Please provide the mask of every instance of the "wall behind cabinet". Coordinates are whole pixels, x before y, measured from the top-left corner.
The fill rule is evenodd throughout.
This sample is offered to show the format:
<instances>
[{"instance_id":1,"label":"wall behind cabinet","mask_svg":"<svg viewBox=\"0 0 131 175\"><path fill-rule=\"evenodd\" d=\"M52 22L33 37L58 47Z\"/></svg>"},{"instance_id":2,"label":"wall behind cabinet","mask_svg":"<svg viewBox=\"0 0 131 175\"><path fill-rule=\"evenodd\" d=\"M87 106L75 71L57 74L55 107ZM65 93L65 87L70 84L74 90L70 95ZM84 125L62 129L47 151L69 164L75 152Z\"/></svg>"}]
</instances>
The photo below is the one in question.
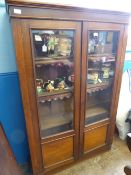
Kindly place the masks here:
<instances>
[{"instance_id":1,"label":"wall behind cabinet","mask_svg":"<svg viewBox=\"0 0 131 175\"><path fill-rule=\"evenodd\" d=\"M15 59L15 55L12 36L11 29L11 27L8 16L6 12L4 1L0 1L0 121L2 124L4 128L6 135L7 136L14 153L18 162L18 163L22 164L28 161L29 157L29 152L27 139L26 132L22 103L20 90L19 83L17 68Z\"/></svg>"}]
</instances>

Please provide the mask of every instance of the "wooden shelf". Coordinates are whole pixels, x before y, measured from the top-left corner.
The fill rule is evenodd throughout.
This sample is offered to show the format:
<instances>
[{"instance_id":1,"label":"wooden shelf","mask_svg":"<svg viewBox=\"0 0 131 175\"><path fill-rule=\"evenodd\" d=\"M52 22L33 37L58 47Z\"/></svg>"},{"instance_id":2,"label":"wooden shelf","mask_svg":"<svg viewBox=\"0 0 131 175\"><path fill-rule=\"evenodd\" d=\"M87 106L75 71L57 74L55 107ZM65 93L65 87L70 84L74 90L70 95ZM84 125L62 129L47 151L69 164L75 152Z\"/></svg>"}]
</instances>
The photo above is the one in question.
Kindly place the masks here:
<instances>
[{"instance_id":1,"label":"wooden shelf","mask_svg":"<svg viewBox=\"0 0 131 175\"><path fill-rule=\"evenodd\" d=\"M91 67L93 68L88 68L88 71L100 71L100 69L96 68Z\"/></svg>"},{"instance_id":2,"label":"wooden shelf","mask_svg":"<svg viewBox=\"0 0 131 175\"><path fill-rule=\"evenodd\" d=\"M40 117L40 122L41 130L43 130L57 127L62 126L67 124L71 124L72 123L72 119L71 114L73 113L64 113L62 114L50 116L45 116L47 117L41 116Z\"/></svg>"},{"instance_id":3,"label":"wooden shelf","mask_svg":"<svg viewBox=\"0 0 131 175\"><path fill-rule=\"evenodd\" d=\"M50 64L61 63L71 65L74 63L70 61L69 58L69 57L60 58L58 59L45 57L40 59L35 59L35 63L36 67L39 67L43 65L43 64L47 64L45 65Z\"/></svg>"},{"instance_id":4,"label":"wooden shelf","mask_svg":"<svg viewBox=\"0 0 131 175\"><path fill-rule=\"evenodd\" d=\"M95 62L99 61L105 63L110 62L114 62L116 59L115 54L110 55L112 54L95 54L93 55L88 55L89 62L90 61Z\"/></svg>"},{"instance_id":5,"label":"wooden shelf","mask_svg":"<svg viewBox=\"0 0 131 175\"><path fill-rule=\"evenodd\" d=\"M108 82L104 82L95 84L87 84L87 92L89 93L101 90L103 90L111 86L112 82L111 84L111 81L106 81Z\"/></svg>"},{"instance_id":6,"label":"wooden shelf","mask_svg":"<svg viewBox=\"0 0 131 175\"><path fill-rule=\"evenodd\" d=\"M103 120L108 118L108 110L104 108L99 106L94 106L96 107L87 108L86 112L85 121L86 126L87 125L98 122L99 121Z\"/></svg>"},{"instance_id":7,"label":"wooden shelf","mask_svg":"<svg viewBox=\"0 0 131 175\"><path fill-rule=\"evenodd\" d=\"M74 36L70 36L70 35L64 34L63 36L62 34L55 34L55 33L50 34L49 32L45 32L45 33L43 33L38 29L38 30L33 30L33 32L34 34L43 35L43 34L49 34L49 35L55 36L56 38L69 38L69 39L73 39L74 38ZM52 30L49 30L54 32L53 28ZM39 41L35 41L35 42L39 42ZM40 42L41 42L41 41Z\"/></svg>"},{"instance_id":8,"label":"wooden shelf","mask_svg":"<svg viewBox=\"0 0 131 175\"><path fill-rule=\"evenodd\" d=\"M93 107L97 105L107 104L111 103L110 102L109 98L108 100L104 100L97 99L93 100L91 100L93 101L89 100L86 107L89 108Z\"/></svg>"},{"instance_id":9,"label":"wooden shelf","mask_svg":"<svg viewBox=\"0 0 131 175\"><path fill-rule=\"evenodd\" d=\"M56 100L60 99L63 100L63 98L70 98L72 95L72 88L69 89L59 90L58 90L51 92L43 92L43 93L38 95L38 102L42 102Z\"/></svg>"},{"instance_id":10,"label":"wooden shelf","mask_svg":"<svg viewBox=\"0 0 131 175\"><path fill-rule=\"evenodd\" d=\"M95 116L109 112L104 108L103 107L99 107L95 106L97 107L92 107L87 109L87 111L86 118L87 118Z\"/></svg>"},{"instance_id":11,"label":"wooden shelf","mask_svg":"<svg viewBox=\"0 0 131 175\"><path fill-rule=\"evenodd\" d=\"M88 57L115 57L116 53L103 53L101 54L88 54Z\"/></svg>"}]
</instances>

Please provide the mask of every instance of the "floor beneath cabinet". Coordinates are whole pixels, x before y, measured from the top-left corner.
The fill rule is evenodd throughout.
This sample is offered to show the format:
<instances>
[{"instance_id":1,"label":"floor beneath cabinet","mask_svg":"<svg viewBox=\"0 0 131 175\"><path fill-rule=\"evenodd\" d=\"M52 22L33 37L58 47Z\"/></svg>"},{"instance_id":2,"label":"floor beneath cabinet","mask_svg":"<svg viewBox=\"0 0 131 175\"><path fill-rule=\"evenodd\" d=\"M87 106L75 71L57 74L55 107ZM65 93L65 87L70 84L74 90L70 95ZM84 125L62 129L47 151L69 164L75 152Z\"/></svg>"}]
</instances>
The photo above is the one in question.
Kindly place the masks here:
<instances>
[{"instance_id":1,"label":"floor beneath cabinet","mask_svg":"<svg viewBox=\"0 0 131 175\"><path fill-rule=\"evenodd\" d=\"M54 174L55 175L124 175L124 173L123 169L125 165L131 165L131 154L129 151L125 142L120 140L116 135L114 138L114 141L111 150L94 157L80 162L58 173ZM26 175L31 175L28 170L25 171L25 168L26 167L22 167L22 168L25 173L23 174ZM27 166L26 168L27 169Z\"/></svg>"}]
</instances>

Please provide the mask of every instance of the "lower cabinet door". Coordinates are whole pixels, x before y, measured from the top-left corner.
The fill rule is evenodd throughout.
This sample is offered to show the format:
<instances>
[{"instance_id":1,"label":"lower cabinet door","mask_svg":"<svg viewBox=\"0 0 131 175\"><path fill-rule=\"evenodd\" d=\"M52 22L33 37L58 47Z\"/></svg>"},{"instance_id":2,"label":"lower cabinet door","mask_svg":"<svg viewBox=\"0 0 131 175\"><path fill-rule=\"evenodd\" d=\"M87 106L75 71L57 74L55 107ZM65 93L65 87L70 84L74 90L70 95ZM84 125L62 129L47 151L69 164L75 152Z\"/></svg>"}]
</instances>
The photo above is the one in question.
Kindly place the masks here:
<instances>
[{"instance_id":1,"label":"lower cabinet door","mask_svg":"<svg viewBox=\"0 0 131 175\"><path fill-rule=\"evenodd\" d=\"M99 126L98 128L94 128L86 131L84 134L84 151L85 153L100 147L105 145L106 143L107 129L108 125L103 125L105 126Z\"/></svg>"},{"instance_id":2,"label":"lower cabinet door","mask_svg":"<svg viewBox=\"0 0 131 175\"><path fill-rule=\"evenodd\" d=\"M57 165L65 163L74 159L73 146L74 139L71 135L71 137L64 138L46 143L43 144L42 149L43 160L45 169L48 168L57 166Z\"/></svg>"}]
</instances>

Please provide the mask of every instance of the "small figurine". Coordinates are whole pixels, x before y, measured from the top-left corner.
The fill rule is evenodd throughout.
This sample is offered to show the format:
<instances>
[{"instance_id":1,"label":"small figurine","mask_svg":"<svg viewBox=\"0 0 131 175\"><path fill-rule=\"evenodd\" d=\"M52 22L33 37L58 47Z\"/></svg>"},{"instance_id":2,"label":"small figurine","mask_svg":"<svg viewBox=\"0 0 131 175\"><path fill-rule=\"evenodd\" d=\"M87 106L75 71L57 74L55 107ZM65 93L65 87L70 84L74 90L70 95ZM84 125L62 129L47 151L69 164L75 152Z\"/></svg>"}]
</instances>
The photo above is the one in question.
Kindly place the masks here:
<instances>
[{"instance_id":1,"label":"small figurine","mask_svg":"<svg viewBox=\"0 0 131 175\"><path fill-rule=\"evenodd\" d=\"M96 84L98 83L98 76L99 78L98 72L95 72L91 75L93 75L93 79L95 85Z\"/></svg>"},{"instance_id":2,"label":"small figurine","mask_svg":"<svg viewBox=\"0 0 131 175\"><path fill-rule=\"evenodd\" d=\"M99 83L98 79L99 81L99 73L97 71L93 71L95 72L88 73L88 83L91 84L95 84Z\"/></svg>"},{"instance_id":3,"label":"small figurine","mask_svg":"<svg viewBox=\"0 0 131 175\"><path fill-rule=\"evenodd\" d=\"M65 56L70 56L71 52L71 50L72 40L69 38L60 38L59 43L59 48L58 48L60 55Z\"/></svg>"},{"instance_id":4,"label":"small figurine","mask_svg":"<svg viewBox=\"0 0 131 175\"><path fill-rule=\"evenodd\" d=\"M65 77L63 77L65 78L58 83L58 88L61 89L65 89L66 88Z\"/></svg>"},{"instance_id":5,"label":"small figurine","mask_svg":"<svg viewBox=\"0 0 131 175\"><path fill-rule=\"evenodd\" d=\"M103 72L103 77L104 79L108 79L109 77L110 68L106 67L103 67L105 68L102 68Z\"/></svg>"},{"instance_id":6,"label":"small figurine","mask_svg":"<svg viewBox=\"0 0 131 175\"><path fill-rule=\"evenodd\" d=\"M42 89L43 84L43 80L41 79L36 79L37 92L38 94L43 92L43 87Z\"/></svg>"},{"instance_id":7,"label":"small figurine","mask_svg":"<svg viewBox=\"0 0 131 175\"><path fill-rule=\"evenodd\" d=\"M54 36L50 36L48 42L48 52L50 55L53 51L54 54L55 46L56 45L58 45L59 39Z\"/></svg>"},{"instance_id":8,"label":"small figurine","mask_svg":"<svg viewBox=\"0 0 131 175\"><path fill-rule=\"evenodd\" d=\"M54 81L54 87L56 91L59 90L58 85L61 80L60 78L56 78Z\"/></svg>"},{"instance_id":9,"label":"small figurine","mask_svg":"<svg viewBox=\"0 0 131 175\"><path fill-rule=\"evenodd\" d=\"M73 74L69 76L68 79L70 82L74 83L74 75Z\"/></svg>"},{"instance_id":10,"label":"small figurine","mask_svg":"<svg viewBox=\"0 0 131 175\"><path fill-rule=\"evenodd\" d=\"M44 84L44 90L45 88L48 92L52 92L54 89L54 81L47 80L49 81Z\"/></svg>"}]
</instances>

